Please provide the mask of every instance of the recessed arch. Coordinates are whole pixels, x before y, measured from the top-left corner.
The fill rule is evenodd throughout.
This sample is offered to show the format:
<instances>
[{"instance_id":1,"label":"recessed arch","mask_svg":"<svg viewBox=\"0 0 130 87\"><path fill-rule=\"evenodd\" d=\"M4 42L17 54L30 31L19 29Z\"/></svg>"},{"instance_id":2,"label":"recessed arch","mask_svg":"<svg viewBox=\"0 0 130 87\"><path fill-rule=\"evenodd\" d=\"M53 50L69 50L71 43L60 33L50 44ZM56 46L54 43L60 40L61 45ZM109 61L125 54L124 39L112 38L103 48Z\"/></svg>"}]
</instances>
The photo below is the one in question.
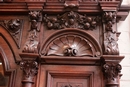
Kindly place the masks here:
<instances>
[{"instance_id":1,"label":"recessed arch","mask_svg":"<svg viewBox=\"0 0 130 87\"><path fill-rule=\"evenodd\" d=\"M91 35L87 32L83 30L77 29L69 29L71 28L62 30L55 31L44 43L46 44L43 44L40 52L41 55L49 56L53 55L58 56L66 56L64 52L66 49L67 48L68 48L67 50L69 50L69 54L66 55L69 56L88 56L92 57L97 56L101 56L102 54L101 46L100 45L96 39ZM83 51L83 49L80 49L81 47L85 48L84 50L86 49L90 49L85 52L89 52L87 53L82 53L79 51ZM76 42L77 43L78 43L77 47L75 47L73 48L72 46L74 46ZM77 54L73 54L73 51L77 52ZM66 48L63 47L67 46ZM55 49L54 47L55 44ZM57 44L57 49L56 47ZM69 45L71 44L71 46ZM63 39L65 40L62 40Z\"/></svg>"},{"instance_id":2,"label":"recessed arch","mask_svg":"<svg viewBox=\"0 0 130 87\"><path fill-rule=\"evenodd\" d=\"M0 45L0 58L2 62L4 74L8 76L9 76L9 80L8 87L14 87L15 83L14 85L15 79L16 69L11 69L11 64L10 66L9 61L12 60L8 58L10 58L7 54L7 52L6 54L4 50L7 49L2 47L1 48L1 43ZM8 55L9 54L13 56L11 51L8 51ZM8 50L10 50L9 48ZM11 53L10 54L10 52L11 52Z\"/></svg>"}]
</instances>

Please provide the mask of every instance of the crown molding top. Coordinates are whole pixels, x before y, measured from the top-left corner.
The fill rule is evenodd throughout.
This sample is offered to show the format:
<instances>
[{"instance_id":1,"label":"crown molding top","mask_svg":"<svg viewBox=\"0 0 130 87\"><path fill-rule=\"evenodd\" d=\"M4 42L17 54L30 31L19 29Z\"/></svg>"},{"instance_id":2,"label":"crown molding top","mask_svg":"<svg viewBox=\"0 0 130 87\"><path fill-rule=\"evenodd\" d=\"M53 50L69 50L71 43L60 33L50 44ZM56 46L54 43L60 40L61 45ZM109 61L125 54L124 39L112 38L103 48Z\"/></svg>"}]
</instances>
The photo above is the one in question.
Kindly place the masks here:
<instances>
[{"instance_id":1,"label":"crown molding top","mask_svg":"<svg viewBox=\"0 0 130 87\"><path fill-rule=\"evenodd\" d=\"M123 5L123 6L121 5L122 1L122 0L92 0L93 1L87 0L4 0L0 2L0 11L1 15L4 14L2 15L16 14L21 15L25 14L27 15L29 11L37 10L38 11L42 11L44 13L50 14L54 13L52 14L57 14L62 13L68 11L75 11L81 13L85 13L93 15L102 14L103 11L116 11L117 13L117 18L118 16L120 20L124 20L127 16L130 10L130 6Z\"/></svg>"}]
</instances>

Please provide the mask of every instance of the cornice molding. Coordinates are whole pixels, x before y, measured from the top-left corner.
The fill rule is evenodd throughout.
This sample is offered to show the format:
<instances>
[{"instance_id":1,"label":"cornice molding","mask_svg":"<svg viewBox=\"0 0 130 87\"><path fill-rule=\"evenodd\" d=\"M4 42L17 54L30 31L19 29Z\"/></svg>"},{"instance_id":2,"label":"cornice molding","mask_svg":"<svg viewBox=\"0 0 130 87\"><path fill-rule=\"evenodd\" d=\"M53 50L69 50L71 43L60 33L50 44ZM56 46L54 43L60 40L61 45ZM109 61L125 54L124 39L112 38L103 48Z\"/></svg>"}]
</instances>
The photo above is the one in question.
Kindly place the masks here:
<instances>
[{"instance_id":1,"label":"cornice molding","mask_svg":"<svg viewBox=\"0 0 130 87\"><path fill-rule=\"evenodd\" d=\"M84 13L91 14L95 15L100 14L104 11L117 11L117 19L120 19L121 21L125 20L125 19L127 16L130 10L130 6L124 5L119 5L122 3L118 0L113 2L114 1L101 1L101 0L98 2L94 1L92 2L88 1L80 2L78 6L78 10L77 8L72 9L73 7L70 9L66 8L65 6L65 2L49 2L48 0L48 2L44 0L34 1L26 1L14 0L16 1L11 1L11 4L10 2L8 3L0 3L0 11L1 15L13 15L11 14L20 15L28 15L28 12L31 11L37 10L38 11L43 11L41 12L50 14L54 13L52 14L62 13L66 11L76 11L80 13Z\"/></svg>"}]
</instances>

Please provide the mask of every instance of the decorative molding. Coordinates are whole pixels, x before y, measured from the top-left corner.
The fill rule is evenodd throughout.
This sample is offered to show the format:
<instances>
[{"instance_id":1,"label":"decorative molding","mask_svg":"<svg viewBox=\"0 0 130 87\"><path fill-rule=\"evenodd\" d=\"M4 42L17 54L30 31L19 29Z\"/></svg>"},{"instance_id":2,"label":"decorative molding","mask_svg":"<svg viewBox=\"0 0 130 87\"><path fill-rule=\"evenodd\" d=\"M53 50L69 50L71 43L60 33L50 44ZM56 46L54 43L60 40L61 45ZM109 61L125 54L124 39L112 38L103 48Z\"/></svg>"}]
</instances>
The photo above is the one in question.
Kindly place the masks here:
<instances>
[{"instance_id":1,"label":"decorative molding","mask_svg":"<svg viewBox=\"0 0 130 87\"><path fill-rule=\"evenodd\" d=\"M26 42L23 48L23 52L30 53L38 53L39 45L39 36L38 36L40 31L40 27L41 23L40 23L42 20L42 16L41 11L30 11L29 14L31 25L31 29L30 29L28 37Z\"/></svg>"},{"instance_id":2,"label":"decorative molding","mask_svg":"<svg viewBox=\"0 0 130 87\"><path fill-rule=\"evenodd\" d=\"M83 87L83 83L73 83L67 82L69 83L65 82L58 82L57 84L59 85L56 87Z\"/></svg>"},{"instance_id":3,"label":"decorative molding","mask_svg":"<svg viewBox=\"0 0 130 87\"><path fill-rule=\"evenodd\" d=\"M67 12L60 16L61 15L57 15L57 17L51 17L47 16L47 15L46 13L44 17L43 18L43 19L49 29L57 29L72 28L77 28L81 29L90 30L96 29L97 26L100 21L100 17L99 16L95 17L91 17L84 15L80 15L79 13L72 11L68 12Z\"/></svg>"},{"instance_id":4,"label":"decorative molding","mask_svg":"<svg viewBox=\"0 0 130 87\"><path fill-rule=\"evenodd\" d=\"M74 71L65 71L59 70L61 71L56 70L54 71L48 71L47 82L47 84L48 82L47 87L85 87L89 86L90 87L94 87L93 81L94 79L93 75L94 77L95 73L96 72L89 71L83 72L79 71L75 72L76 71L72 72ZM60 80L57 79L61 78L60 79ZM51 84L53 85L50 85Z\"/></svg>"},{"instance_id":5,"label":"decorative molding","mask_svg":"<svg viewBox=\"0 0 130 87\"><path fill-rule=\"evenodd\" d=\"M6 20L0 21L0 25L2 25L7 31L8 29L8 31L11 35L13 38L15 42L18 47L19 48L20 48L22 35L23 24L23 20L21 19L12 19L10 20Z\"/></svg>"},{"instance_id":6,"label":"decorative molding","mask_svg":"<svg viewBox=\"0 0 130 87\"><path fill-rule=\"evenodd\" d=\"M119 55L119 50L117 41L118 39L118 35L119 37L118 33L115 28L117 27L114 28L113 26L116 22L116 12L110 12L112 11L108 12L104 12L103 17L103 23L105 24L104 27L105 25L104 30L104 50L105 48L104 52L105 54L110 55Z\"/></svg>"}]
</instances>

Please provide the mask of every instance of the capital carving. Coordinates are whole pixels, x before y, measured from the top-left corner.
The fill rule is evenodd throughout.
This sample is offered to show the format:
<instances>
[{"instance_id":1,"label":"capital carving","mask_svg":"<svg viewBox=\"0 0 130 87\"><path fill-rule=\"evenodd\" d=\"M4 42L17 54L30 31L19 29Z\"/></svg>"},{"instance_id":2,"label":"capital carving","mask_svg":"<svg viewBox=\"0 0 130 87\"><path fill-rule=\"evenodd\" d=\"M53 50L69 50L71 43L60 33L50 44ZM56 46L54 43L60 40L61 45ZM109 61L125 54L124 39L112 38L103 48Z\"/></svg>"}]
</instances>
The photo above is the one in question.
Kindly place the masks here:
<instances>
[{"instance_id":1,"label":"capital carving","mask_svg":"<svg viewBox=\"0 0 130 87\"><path fill-rule=\"evenodd\" d=\"M103 65L103 68L104 74L107 80L109 81L113 80L114 81L117 77L121 71L122 68L120 64L108 63L107 63Z\"/></svg>"},{"instance_id":2,"label":"capital carving","mask_svg":"<svg viewBox=\"0 0 130 87\"><path fill-rule=\"evenodd\" d=\"M29 61L25 60L27 61L22 61L20 62L20 66L21 70L23 70L24 75L23 82L29 81L33 83L33 79L34 77L38 72L38 63L35 61Z\"/></svg>"},{"instance_id":3,"label":"capital carving","mask_svg":"<svg viewBox=\"0 0 130 87\"><path fill-rule=\"evenodd\" d=\"M30 29L31 28L29 31L28 37L22 51L28 53L38 53L39 41L39 37L38 37L40 29L41 19L42 21L42 16L41 11L30 11L29 14L31 25Z\"/></svg>"}]
</instances>

